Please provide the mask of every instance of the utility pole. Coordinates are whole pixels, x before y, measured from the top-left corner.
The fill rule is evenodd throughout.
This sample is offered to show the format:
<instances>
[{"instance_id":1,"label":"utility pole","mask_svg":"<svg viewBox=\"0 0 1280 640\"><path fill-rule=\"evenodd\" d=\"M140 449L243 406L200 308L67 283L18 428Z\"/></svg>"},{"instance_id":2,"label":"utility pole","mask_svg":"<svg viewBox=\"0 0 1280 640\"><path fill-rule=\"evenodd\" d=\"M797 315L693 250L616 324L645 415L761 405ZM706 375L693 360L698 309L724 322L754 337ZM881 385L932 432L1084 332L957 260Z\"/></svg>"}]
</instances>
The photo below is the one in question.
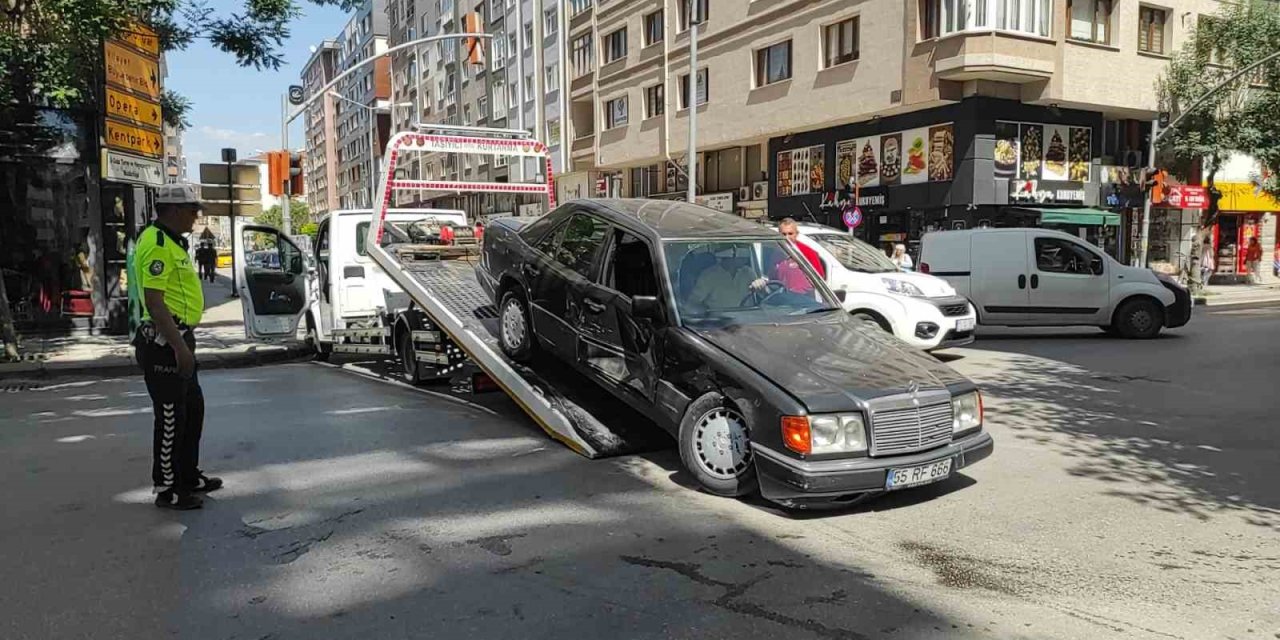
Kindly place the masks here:
<instances>
[{"instance_id":1,"label":"utility pole","mask_svg":"<svg viewBox=\"0 0 1280 640\"><path fill-rule=\"evenodd\" d=\"M697 158L696 151L698 98L696 89L698 74L697 60L699 27L702 19L700 8L700 0L689 0L689 7L690 37L689 41L690 61L690 68L688 94L689 122L687 172L687 200L690 204L696 201L696 188Z\"/></svg>"},{"instance_id":2,"label":"utility pole","mask_svg":"<svg viewBox=\"0 0 1280 640\"><path fill-rule=\"evenodd\" d=\"M283 194L281 205L282 219L282 231L286 237L291 237L292 233L290 206L291 195L290 188L292 182L290 173L287 169L285 172ZM288 95L282 95L282 125L281 132L282 148L286 154L292 157L289 150L288 133L289 116L288 111Z\"/></svg>"},{"instance_id":3,"label":"utility pole","mask_svg":"<svg viewBox=\"0 0 1280 640\"><path fill-rule=\"evenodd\" d=\"M230 236L232 260L231 288L230 297L238 297L236 271L238 265L235 264L235 250L237 242L236 215L236 199L234 191L234 184L233 165L237 159L236 148L223 148L221 152L222 160L226 163L227 171L227 180L230 228Z\"/></svg>"},{"instance_id":4,"label":"utility pole","mask_svg":"<svg viewBox=\"0 0 1280 640\"><path fill-rule=\"evenodd\" d=\"M1147 173L1144 177L1144 201L1140 232L1138 262L1136 266L1143 267L1147 266L1152 196L1151 190L1145 188L1145 182L1149 181L1156 170L1155 155L1157 138L1160 126L1159 119L1152 119L1151 124L1151 133L1149 137Z\"/></svg>"}]
</instances>

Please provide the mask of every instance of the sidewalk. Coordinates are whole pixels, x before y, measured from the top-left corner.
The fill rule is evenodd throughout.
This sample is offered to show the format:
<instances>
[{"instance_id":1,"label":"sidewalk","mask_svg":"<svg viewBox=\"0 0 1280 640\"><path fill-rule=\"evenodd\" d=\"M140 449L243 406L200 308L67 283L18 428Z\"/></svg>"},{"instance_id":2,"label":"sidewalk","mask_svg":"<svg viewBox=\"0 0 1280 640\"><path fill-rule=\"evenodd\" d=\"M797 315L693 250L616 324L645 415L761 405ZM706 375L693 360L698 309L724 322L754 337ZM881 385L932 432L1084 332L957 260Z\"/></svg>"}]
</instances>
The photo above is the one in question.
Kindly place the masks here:
<instances>
[{"instance_id":1,"label":"sidewalk","mask_svg":"<svg viewBox=\"0 0 1280 640\"><path fill-rule=\"evenodd\" d=\"M1210 285L1206 287L1204 292L1195 298L1195 305L1212 306L1224 306L1254 304L1272 302L1280 302L1280 282L1269 284L1245 285Z\"/></svg>"},{"instance_id":2,"label":"sidewalk","mask_svg":"<svg viewBox=\"0 0 1280 640\"><path fill-rule=\"evenodd\" d=\"M206 307L201 324L196 330L198 360L202 369L210 369L258 365L302 357L310 352L300 339L281 344L258 343L245 338L242 309L240 299L230 297L230 270L221 269L214 283L203 283ZM112 371L123 373L138 372L128 336L100 335L69 335L52 337L30 336L21 338L20 352L26 359L20 362L0 362L0 377L29 376Z\"/></svg>"}]
</instances>

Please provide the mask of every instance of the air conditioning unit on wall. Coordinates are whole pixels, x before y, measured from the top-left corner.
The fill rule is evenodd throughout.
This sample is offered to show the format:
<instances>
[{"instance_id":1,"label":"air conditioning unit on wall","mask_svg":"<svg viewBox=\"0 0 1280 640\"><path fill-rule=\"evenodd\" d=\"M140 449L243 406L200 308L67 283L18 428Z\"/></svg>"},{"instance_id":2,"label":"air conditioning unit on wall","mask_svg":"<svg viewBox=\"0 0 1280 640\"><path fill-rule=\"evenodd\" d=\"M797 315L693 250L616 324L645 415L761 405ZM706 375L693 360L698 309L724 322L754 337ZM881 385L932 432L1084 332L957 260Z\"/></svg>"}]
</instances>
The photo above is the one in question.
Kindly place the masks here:
<instances>
[{"instance_id":1,"label":"air conditioning unit on wall","mask_svg":"<svg viewBox=\"0 0 1280 640\"><path fill-rule=\"evenodd\" d=\"M747 201L752 200L752 187L744 186L739 188L738 200L743 201Z\"/></svg>"},{"instance_id":2,"label":"air conditioning unit on wall","mask_svg":"<svg viewBox=\"0 0 1280 640\"><path fill-rule=\"evenodd\" d=\"M753 200L764 200L768 199L768 187L769 183L766 181L758 181L753 184Z\"/></svg>"}]
</instances>

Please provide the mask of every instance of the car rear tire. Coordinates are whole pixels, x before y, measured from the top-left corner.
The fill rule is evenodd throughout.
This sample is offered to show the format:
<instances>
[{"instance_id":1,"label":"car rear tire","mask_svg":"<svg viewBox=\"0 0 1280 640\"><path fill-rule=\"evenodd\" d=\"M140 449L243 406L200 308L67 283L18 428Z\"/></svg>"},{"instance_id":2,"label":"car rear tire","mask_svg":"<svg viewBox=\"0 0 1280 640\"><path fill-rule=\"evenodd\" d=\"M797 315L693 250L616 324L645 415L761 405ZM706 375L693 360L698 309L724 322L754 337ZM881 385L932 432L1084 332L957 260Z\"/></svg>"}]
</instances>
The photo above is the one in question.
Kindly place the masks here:
<instances>
[{"instance_id":1,"label":"car rear tire","mask_svg":"<svg viewBox=\"0 0 1280 640\"><path fill-rule=\"evenodd\" d=\"M532 360L535 352L535 342L532 330L528 308L523 296L518 290L509 290L503 295L499 308L499 341L502 351L515 362L526 363Z\"/></svg>"},{"instance_id":2,"label":"car rear tire","mask_svg":"<svg viewBox=\"0 0 1280 640\"><path fill-rule=\"evenodd\" d=\"M1159 335L1164 323L1163 309L1154 301L1144 298L1135 298L1123 302L1117 310L1113 319L1112 327L1122 336L1129 339L1151 339Z\"/></svg>"},{"instance_id":3,"label":"car rear tire","mask_svg":"<svg viewBox=\"0 0 1280 640\"><path fill-rule=\"evenodd\" d=\"M683 464L705 490L718 496L737 497L755 493L759 487L756 469L751 448L750 428L744 415L720 394L712 392L700 397L690 404L681 423L679 433L679 448Z\"/></svg>"}]
</instances>

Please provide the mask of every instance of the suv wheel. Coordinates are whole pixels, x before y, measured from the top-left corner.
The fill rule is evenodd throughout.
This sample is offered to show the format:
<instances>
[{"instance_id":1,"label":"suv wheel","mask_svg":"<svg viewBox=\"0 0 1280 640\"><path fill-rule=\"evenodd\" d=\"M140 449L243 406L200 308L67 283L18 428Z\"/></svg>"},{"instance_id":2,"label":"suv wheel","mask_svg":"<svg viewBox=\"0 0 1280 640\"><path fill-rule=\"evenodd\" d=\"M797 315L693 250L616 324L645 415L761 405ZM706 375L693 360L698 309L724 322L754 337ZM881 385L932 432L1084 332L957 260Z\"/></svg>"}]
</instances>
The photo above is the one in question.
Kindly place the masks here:
<instances>
[{"instance_id":1,"label":"suv wheel","mask_svg":"<svg viewBox=\"0 0 1280 640\"><path fill-rule=\"evenodd\" d=\"M1129 299L1121 304L1115 313L1112 326L1123 337L1133 339L1150 339L1156 337L1163 327L1164 321L1163 309L1153 301L1143 298Z\"/></svg>"},{"instance_id":2,"label":"suv wheel","mask_svg":"<svg viewBox=\"0 0 1280 640\"><path fill-rule=\"evenodd\" d=\"M684 466L708 492L725 497L736 497L753 493L759 488L751 449L750 428L743 414L718 393L708 393L691 403L680 426L679 437L679 449Z\"/></svg>"},{"instance_id":3,"label":"suv wheel","mask_svg":"<svg viewBox=\"0 0 1280 640\"><path fill-rule=\"evenodd\" d=\"M499 317L499 339L500 347L506 355L516 362L527 363L533 358L534 342L528 308L521 294L515 290L510 290L503 295L500 306Z\"/></svg>"}]
</instances>

